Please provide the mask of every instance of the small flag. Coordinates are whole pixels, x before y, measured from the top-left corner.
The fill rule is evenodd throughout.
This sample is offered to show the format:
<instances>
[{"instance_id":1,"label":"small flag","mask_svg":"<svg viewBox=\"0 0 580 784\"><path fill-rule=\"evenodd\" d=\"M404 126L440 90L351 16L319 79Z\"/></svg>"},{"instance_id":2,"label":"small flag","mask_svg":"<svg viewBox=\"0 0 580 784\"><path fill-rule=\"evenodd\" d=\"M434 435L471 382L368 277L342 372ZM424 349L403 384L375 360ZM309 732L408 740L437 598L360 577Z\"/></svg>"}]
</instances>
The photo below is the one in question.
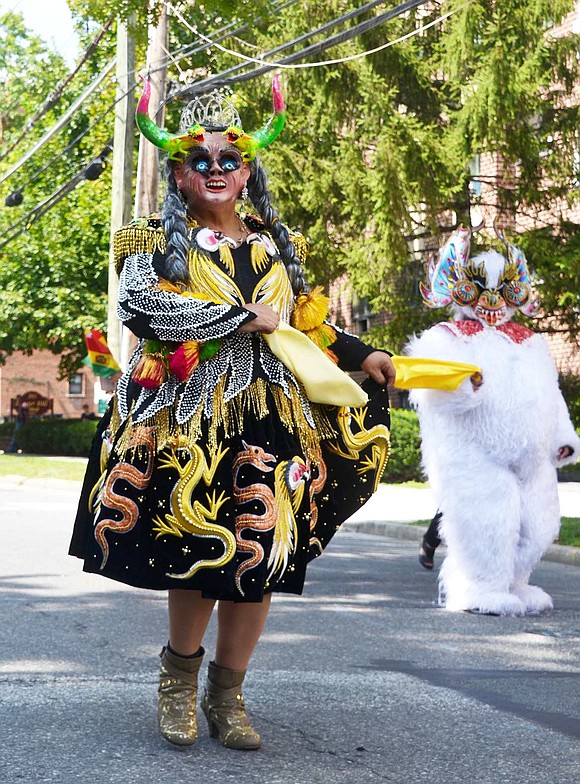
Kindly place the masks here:
<instances>
[{"instance_id":1,"label":"small flag","mask_svg":"<svg viewBox=\"0 0 580 784\"><path fill-rule=\"evenodd\" d=\"M102 334L99 330L94 329L84 334L84 338L88 352L88 356L83 360L83 364L91 367L95 375L100 377L107 378L122 370L114 359Z\"/></svg>"}]
</instances>

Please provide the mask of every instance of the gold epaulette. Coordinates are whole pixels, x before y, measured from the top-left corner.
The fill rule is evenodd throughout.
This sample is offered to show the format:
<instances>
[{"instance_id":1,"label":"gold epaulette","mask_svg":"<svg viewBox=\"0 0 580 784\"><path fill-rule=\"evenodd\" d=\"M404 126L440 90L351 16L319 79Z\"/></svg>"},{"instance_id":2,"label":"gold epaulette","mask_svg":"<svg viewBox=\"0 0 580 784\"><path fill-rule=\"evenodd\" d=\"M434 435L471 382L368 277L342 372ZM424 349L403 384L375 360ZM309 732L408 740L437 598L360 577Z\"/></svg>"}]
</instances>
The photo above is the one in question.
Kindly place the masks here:
<instances>
[{"instance_id":1,"label":"gold epaulette","mask_svg":"<svg viewBox=\"0 0 580 784\"><path fill-rule=\"evenodd\" d=\"M158 250L164 254L166 250L166 237L159 216L153 215L148 217L138 218L115 232L113 239L113 252L116 271L120 273L125 259L130 255L141 253L154 253Z\"/></svg>"},{"instance_id":2,"label":"gold epaulette","mask_svg":"<svg viewBox=\"0 0 580 784\"><path fill-rule=\"evenodd\" d=\"M299 260L302 265L304 265L309 254L309 244L305 236L299 232L291 230L289 230L289 236L294 246Z\"/></svg>"}]
</instances>

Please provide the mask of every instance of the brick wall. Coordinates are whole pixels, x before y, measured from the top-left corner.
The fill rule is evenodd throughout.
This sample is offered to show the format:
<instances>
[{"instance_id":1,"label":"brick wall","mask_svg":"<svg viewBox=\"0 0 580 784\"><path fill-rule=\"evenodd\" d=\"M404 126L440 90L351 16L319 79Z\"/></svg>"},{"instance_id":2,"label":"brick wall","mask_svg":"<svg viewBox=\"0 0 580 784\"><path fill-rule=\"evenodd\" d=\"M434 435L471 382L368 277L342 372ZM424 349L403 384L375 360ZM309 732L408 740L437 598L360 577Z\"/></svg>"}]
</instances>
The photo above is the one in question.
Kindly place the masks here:
<instances>
[{"instance_id":1,"label":"brick wall","mask_svg":"<svg viewBox=\"0 0 580 784\"><path fill-rule=\"evenodd\" d=\"M68 380L58 381L59 356L47 351L35 351L31 356L18 352L6 358L6 365L0 365L0 417L10 417L10 400L29 391L39 392L42 396L54 400L53 407L54 414L67 418L81 417L83 403L88 404L92 412L97 410L94 401L94 377L90 369L83 366L78 372L82 377L82 391L80 395L70 395Z\"/></svg>"}]
</instances>

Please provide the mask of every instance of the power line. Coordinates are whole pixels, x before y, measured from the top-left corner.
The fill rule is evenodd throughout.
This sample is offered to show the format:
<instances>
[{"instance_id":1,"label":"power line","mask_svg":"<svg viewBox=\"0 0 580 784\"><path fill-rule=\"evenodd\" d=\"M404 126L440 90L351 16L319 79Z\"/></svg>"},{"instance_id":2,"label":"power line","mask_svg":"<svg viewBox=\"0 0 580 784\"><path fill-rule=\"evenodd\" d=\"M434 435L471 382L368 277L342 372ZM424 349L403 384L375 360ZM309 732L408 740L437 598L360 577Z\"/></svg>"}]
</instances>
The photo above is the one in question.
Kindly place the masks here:
<instances>
[{"instance_id":1,"label":"power line","mask_svg":"<svg viewBox=\"0 0 580 784\"><path fill-rule=\"evenodd\" d=\"M0 177L0 184L10 177L19 169L48 141L69 121L72 116L93 91L97 89L110 71L115 66L116 58L113 58L101 71L89 86L82 94L69 108L65 113L23 157L6 173Z\"/></svg>"},{"instance_id":2,"label":"power line","mask_svg":"<svg viewBox=\"0 0 580 784\"><path fill-rule=\"evenodd\" d=\"M47 112L54 107L64 91L78 73L97 47L112 23L113 19L110 18L91 42L83 54L80 60L72 71L60 82L33 116L27 122L23 130L16 140L0 155L0 162L6 158L32 129L39 119Z\"/></svg>"},{"instance_id":3,"label":"power line","mask_svg":"<svg viewBox=\"0 0 580 784\"><path fill-rule=\"evenodd\" d=\"M168 96L167 101L177 98L191 98L212 89L250 80L279 67L286 67L291 63L321 52L359 36L392 19L402 15L415 8L426 4L427 0L408 0L383 13L356 25L340 33L330 36L319 42L306 47L274 62L256 58L250 58L228 50L230 54L237 56L246 61L262 64L262 66L236 76L225 78L225 74L234 73L245 66L239 64L218 74L199 81L192 85L188 85ZM290 47L297 41L313 35L315 31L311 31L309 35L301 37L278 47L277 51ZM208 41L206 37L193 30L196 35ZM343 17L327 24L336 25ZM304 67L315 67L315 64L306 63ZM268 56L277 50L264 54ZM210 39L208 46L213 46Z\"/></svg>"},{"instance_id":4,"label":"power line","mask_svg":"<svg viewBox=\"0 0 580 784\"><path fill-rule=\"evenodd\" d=\"M56 190L29 212L0 234L0 238L10 235L0 244L0 250L25 231L37 220L75 189L82 180L96 180L106 165L106 158L112 150L112 140L110 140L98 156L82 169L63 185Z\"/></svg>"},{"instance_id":5,"label":"power line","mask_svg":"<svg viewBox=\"0 0 580 784\"><path fill-rule=\"evenodd\" d=\"M233 77L225 78L227 74L232 73L244 67L243 64L227 69L216 75L174 92L164 103L176 97L187 97L207 91L212 86L221 86L232 83L247 81L277 67L325 50L364 33L389 20L425 4L426 0L409 0L388 11L338 34L289 55L277 62L268 62L261 58L248 58L235 52L229 52L248 61L264 64L260 67ZM22 218L0 235L3 236L27 220L26 225L2 243L0 249L21 233L34 221L72 191L84 176L77 174L26 216ZM333 20L318 28L277 47L264 55L264 57L283 50L324 30L328 30L380 4L384 0L375 0L359 8ZM375 49L345 58L341 58L338 62L363 56L395 44L421 32L451 15L450 13L426 25L416 29L409 34ZM112 110L118 101L122 100L134 86L106 109L96 121L70 143L66 149L71 148ZM41 145L40 142L6 175L0 180L0 184L28 160ZM201 35L194 30L206 43L197 47L195 51L203 51L211 46L215 46L215 40ZM44 167L43 171L66 153L63 151ZM317 63L306 63L303 67L315 67ZM70 107L69 114L74 113L79 106ZM283 5L290 5L296 0L291 0ZM187 54L183 53L177 60L183 59ZM33 181L40 173L39 171L29 182ZM233 33L224 33L222 39ZM228 24L223 30L227 30L232 26ZM107 67L114 65L114 60ZM52 129L51 135L57 131Z\"/></svg>"},{"instance_id":6,"label":"power line","mask_svg":"<svg viewBox=\"0 0 580 784\"><path fill-rule=\"evenodd\" d=\"M118 98L83 132L72 141L63 152L56 156L30 179L13 190L19 193L65 154L108 114L112 111L117 103L125 98L128 93L140 83L136 81L126 93ZM0 184L10 177L40 149L48 140L66 124L76 109L72 107L67 114L66 122L59 121L58 126L53 128L33 149L23 156L13 168L0 179ZM154 72L163 68L171 62L177 62L190 54L204 51L209 48L210 44L205 44L184 47L180 50L177 50L175 54L181 53L177 60L171 53L166 59L164 63L150 72ZM211 36L219 35L218 41L239 33L248 28L248 23L236 28L234 22L216 30ZM276 0L272 5L280 10L293 4L298 0ZM109 20L91 44L95 46L100 42L102 36L108 29L112 20ZM0 159L0 161L6 156L27 133L31 126L27 126L17 141ZM134 75L137 71L131 71L126 76ZM114 61L109 64L112 68ZM80 106L81 101L76 103ZM230 33L231 28L234 28Z\"/></svg>"}]
</instances>

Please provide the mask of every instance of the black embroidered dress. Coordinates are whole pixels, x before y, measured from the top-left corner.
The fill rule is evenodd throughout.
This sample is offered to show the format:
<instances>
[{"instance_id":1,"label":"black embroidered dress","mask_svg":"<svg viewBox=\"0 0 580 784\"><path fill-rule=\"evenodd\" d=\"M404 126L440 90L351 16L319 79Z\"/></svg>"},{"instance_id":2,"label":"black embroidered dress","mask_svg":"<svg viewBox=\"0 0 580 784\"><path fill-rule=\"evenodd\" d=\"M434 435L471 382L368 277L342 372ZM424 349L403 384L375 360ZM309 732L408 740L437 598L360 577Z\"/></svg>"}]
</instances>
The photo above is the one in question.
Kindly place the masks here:
<instances>
[{"instance_id":1,"label":"black embroidered dress","mask_svg":"<svg viewBox=\"0 0 580 784\"><path fill-rule=\"evenodd\" d=\"M255 316L243 307L244 302L265 302L289 323L295 303L286 270L271 239L256 220L246 219L251 235L236 249L207 230L193 228L189 263L191 282L187 289L165 281L165 235L158 218L141 219L120 230L115 237L115 253L120 271L118 315L141 340L93 442L69 553L84 560L84 569L128 584L151 589L196 589L211 598L258 602L269 591L301 593L308 561L319 555L343 521L371 497L386 463L389 445L387 390L374 384L367 407L352 409L310 403L297 379L270 350L260 334L236 331ZM338 329L332 348L343 370L356 370L372 349ZM134 381L146 361L163 367L164 377L151 388ZM185 351L191 363L187 372L177 360Z\"/></svg>"}]
</instances>

